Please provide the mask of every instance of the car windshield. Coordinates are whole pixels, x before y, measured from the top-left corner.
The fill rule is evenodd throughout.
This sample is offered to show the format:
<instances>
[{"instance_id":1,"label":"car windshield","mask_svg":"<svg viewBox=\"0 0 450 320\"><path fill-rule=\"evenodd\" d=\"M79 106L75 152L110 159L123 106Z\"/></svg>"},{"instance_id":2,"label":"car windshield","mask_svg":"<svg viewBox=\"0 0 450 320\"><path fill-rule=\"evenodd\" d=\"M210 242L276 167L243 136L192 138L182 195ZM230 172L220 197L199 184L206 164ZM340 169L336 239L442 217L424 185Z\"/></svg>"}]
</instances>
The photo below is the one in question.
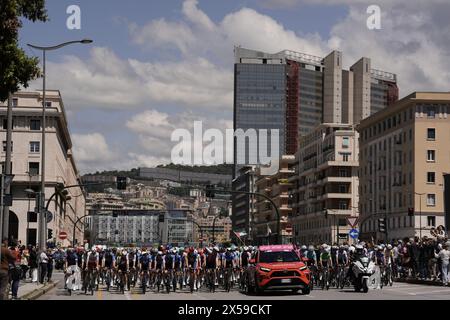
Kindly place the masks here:
<instances>
[{"instance_id":1,"label":"car windshield","mask_svg":"<svg viewBox=\"0 0 450 320\"><path fill-rule=\"evenodd\" d=\"M288 262L296 262L300 261L299 257L298 256L295 252L291 251L283 251L275 252L267 251L264 251L260 252L259 262L264 263Z\"/></svg>"}]
</instances>

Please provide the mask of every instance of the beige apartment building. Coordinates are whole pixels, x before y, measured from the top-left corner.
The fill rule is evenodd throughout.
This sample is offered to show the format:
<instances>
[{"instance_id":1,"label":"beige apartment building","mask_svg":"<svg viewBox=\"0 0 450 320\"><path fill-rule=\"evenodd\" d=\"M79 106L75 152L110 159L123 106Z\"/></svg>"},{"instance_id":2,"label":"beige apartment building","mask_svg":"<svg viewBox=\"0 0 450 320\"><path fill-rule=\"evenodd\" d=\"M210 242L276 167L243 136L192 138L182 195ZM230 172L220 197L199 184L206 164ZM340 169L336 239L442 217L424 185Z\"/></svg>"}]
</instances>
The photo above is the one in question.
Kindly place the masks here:
<instances>
[{"instance_id":1,"label":"beige apartment building","mask_svg":"<svg viewBox=\"0 0 450 320\"><path fill-rule=\"evenodd\" d=\"M13 199L9 217L9 234L15 239L20 240L22 244L37 244L37 215L29 212L33 212L36 206L34 197L24 189L31 189L36 192L40 192L41 170L41 143L42 103L41 92L35 91L33 92L19 92L13 95L12 170L14 177L11 187ZM80 184L81 181L72 150L72 142L68 126L64 104L59 91L49 89L46 93L46 112L47 116L46 129L46 175L45 202L54 194L57 183L63 183L67 186ZM71 200L65 201L59 197L55 197L50 204L49 210L54 217L48 224L49 240L67 246L72 240L74 222L85 213L85 196L82 189L78 187L67 189ZM3 142L3 147L1 151L2 171L4 171L6 144L6 103L0 103L0 115L3 125L0 129L0 136ZM82 241L83 237L82 223L78 223L75 238ZM68 235L68 239L64 241L58 240L58 233L64 230Z\"/></svg>"},{"instance_id":2,"label":"beige apartment building","mask_svg":"<svg viewBox=\"0 0 450 320\"><path fill-rule=\"evenodd\" d=\"M328 243L341 243L345 241L349 241L348 234L351 228L347 223L347 217L358 216L358 155L359 151L358 144L358 134L352 125L344 124L329 124L325 123L318 126L314 131L300 139L299 149L295 158L295 174L290 179L292 186L290 192L293 197L292 214L293 240L302 244L327 242Z\"/></svg>"},{"instance_id":3,"label":"beige apartment building","mask_svg":"<svg viewBox=\"0 0 450 320\"><path fill-rule=\"evenodd\" d=\"M261 168L257 168L256 173L256 192L268 196L275 204L279 211L281 238L282 243L290 243L292 239L292 227L289 220L292 211L291 202L291 198L289 194L289 189L291 186L289 179L295 172L292 166L295 160L295 156L291 155L282 155L279 161L279 170L274 174L270 176L261 175ZM255 213L252 229L254 229L256 234L256 238L254 242L261 244L274 243L277 238L277 224L278 218L275 210L268 200L262 197L256 196Z\"/></svg>"},{"instance_id":4,"label":"beige apartment building","mask_svg":"<svg viewBox=\"0 0 450 320\"><path fill-rule=\"evenodd\" d=\"M415 92L399 101L390 107L381 111L362 121L357 128L360 134L360 217L361 238L379 240L418 236L430 236L430 229L444 224L444 174L450 172L450 93L424 92ZM379 232L378 219L386 219L387 234Z\"/></svg>"}]
</instances>

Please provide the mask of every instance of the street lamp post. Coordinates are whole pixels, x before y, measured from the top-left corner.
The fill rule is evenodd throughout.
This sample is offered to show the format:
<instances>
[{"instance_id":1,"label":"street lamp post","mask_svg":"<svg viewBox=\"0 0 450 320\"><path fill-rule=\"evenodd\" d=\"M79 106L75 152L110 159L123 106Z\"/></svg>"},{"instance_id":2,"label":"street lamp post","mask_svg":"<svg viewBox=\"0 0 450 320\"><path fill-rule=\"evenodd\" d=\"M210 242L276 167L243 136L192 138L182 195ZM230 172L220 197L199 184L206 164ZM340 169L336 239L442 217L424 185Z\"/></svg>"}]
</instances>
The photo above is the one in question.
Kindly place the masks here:
<instances>
[{"instance_id":1,"label":"street lamp post","mask_svg":"<svg viewBox=\"0 0 450 320\"><path fill-rule=\"evenodd\" d=\"M419 236L421 240L422 238L422 215L421 200L423 195L425 195L425 193L422 193L414 192L414 194L419 196Z\"/></svg>"},{"instance_id":2,"label":"street lamp post","mask_svg":"<svg viewBox=\"0 0 450 320\"><path fill-rule=\"evenodd\" d=\"M45 141L46 119L46 52L49 51L56 50L71 44L81 43L82 44L89 44L93 42L92 40L88 39L84 39L79 41L73 41L62 43L58 45L45 47L28 44L28 46L34 49L41 50L43 53L43 98L42 106L43 104L42 119L41 158L41 194L39 206L39 219L38 244L40 250L44 250L46 242L47 234L46 236L47 228L46 215L44 210L45 200Z\"/></svg>"}]
</instances>

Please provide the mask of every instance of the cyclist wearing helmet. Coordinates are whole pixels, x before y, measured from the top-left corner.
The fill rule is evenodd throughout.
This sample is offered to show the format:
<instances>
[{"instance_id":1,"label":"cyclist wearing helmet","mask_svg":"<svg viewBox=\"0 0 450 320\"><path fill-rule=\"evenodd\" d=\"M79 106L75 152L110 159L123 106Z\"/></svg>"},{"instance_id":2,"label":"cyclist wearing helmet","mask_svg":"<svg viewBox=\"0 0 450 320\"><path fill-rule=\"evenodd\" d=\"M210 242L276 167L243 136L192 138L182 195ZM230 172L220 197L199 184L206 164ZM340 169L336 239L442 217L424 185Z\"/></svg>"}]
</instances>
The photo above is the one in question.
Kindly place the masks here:
<instances>
[{"instance_id":1,"label":"cyclist wearing helmet","mask_svg":"<svg viewBox=\"0 0 450 320\"><path fill-rule=\"evenodd\" d=\"M153 264L153 270L157 271L161 271L164 270L165 266L165 257L162 251L157 251L157 255L155 257Z\"/></svg>"},{"instance_id":2,"label":"cyclist wearing helmet","mask_svg":"<svg viewBox=\"0 0 450 320\"><path fill-rule=\"evenodd\" d=\"M307 254L308 250L306 245L302 245L300 250L300 254L301 258L307 258Z\"/></svg>"},{"instance_id":3,"label":"cyclist wearing helmet","mask_svg":"<svg viewBox=\"0 0 450 320\"><path fill-rule=\"evenodd\" d=\"M391 244L388 244L386 247L384 254L385 258L385 261L387 265L392 264L394 260L394 255L393 248Z\"/></svg>"},{"instance_id":4,"label":"cyclist wearing helmet","mask_svg":"<svg viewBox=\"0 0 450 320\"><path fill-rule=\"evenodd\" d=\"M344 245L341 245L338 250L336 254L337 255L337 259L336 259L339 265L343 265L345 266L347 265L349 261L348 257L347 252Z\"/></svg>"},{"instance_id":5,"label":"cyclist wearing helmet","mask_svg":"<svg viewBox=\"0 0 450 320\"><path fill-rule=\"evenodd\" d=\"M313 266L317 265L317 256L313 245L309 245L306 255L307 261L307 265L309 266Z\"/></svg>"},{"instance_id":6,"label":"cyclist wearing helmet","mask_svg":"<svg viewBox=\"0 0 450 320\"><path fill-rule=\"evenodd\" d=\"M339 248L339 247L336 243L332 246L331 251L331 257L333 266L337 266L337 255Z\"/></svg>"},{"instance_id":7,"label":"cyclist wearing helmet","mask_svg":"<svg viewBox=\"0 0 450 320\"><path fill-rule=\"evenodd\" d=\"M331 267L333 266L333 263L331 255L331 249L328 245L324 245L322 251L320 255L319 264L322 268Z\"/></svg>"}]
</instances>

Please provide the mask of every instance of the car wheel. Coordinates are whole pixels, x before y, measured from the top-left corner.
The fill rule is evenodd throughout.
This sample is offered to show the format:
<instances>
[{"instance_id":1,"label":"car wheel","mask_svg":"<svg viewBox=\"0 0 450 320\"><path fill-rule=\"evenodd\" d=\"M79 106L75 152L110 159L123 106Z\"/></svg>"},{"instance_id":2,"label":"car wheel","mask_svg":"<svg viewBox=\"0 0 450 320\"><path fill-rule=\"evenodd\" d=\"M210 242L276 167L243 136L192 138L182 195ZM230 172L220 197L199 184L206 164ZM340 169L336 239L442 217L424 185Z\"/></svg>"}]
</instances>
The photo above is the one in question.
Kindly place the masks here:
<instances>
[{"instance_id":1,"label":"car wheel","mask_svg":"<svg viewBox=\"0 0 450 320\"><path fill-rule=\"evenodd\" d=\"M306 288L302 289L302 294L305 295L309 295L311 290L310 287L304 287Z\"/></svg>"}]
</instances>

